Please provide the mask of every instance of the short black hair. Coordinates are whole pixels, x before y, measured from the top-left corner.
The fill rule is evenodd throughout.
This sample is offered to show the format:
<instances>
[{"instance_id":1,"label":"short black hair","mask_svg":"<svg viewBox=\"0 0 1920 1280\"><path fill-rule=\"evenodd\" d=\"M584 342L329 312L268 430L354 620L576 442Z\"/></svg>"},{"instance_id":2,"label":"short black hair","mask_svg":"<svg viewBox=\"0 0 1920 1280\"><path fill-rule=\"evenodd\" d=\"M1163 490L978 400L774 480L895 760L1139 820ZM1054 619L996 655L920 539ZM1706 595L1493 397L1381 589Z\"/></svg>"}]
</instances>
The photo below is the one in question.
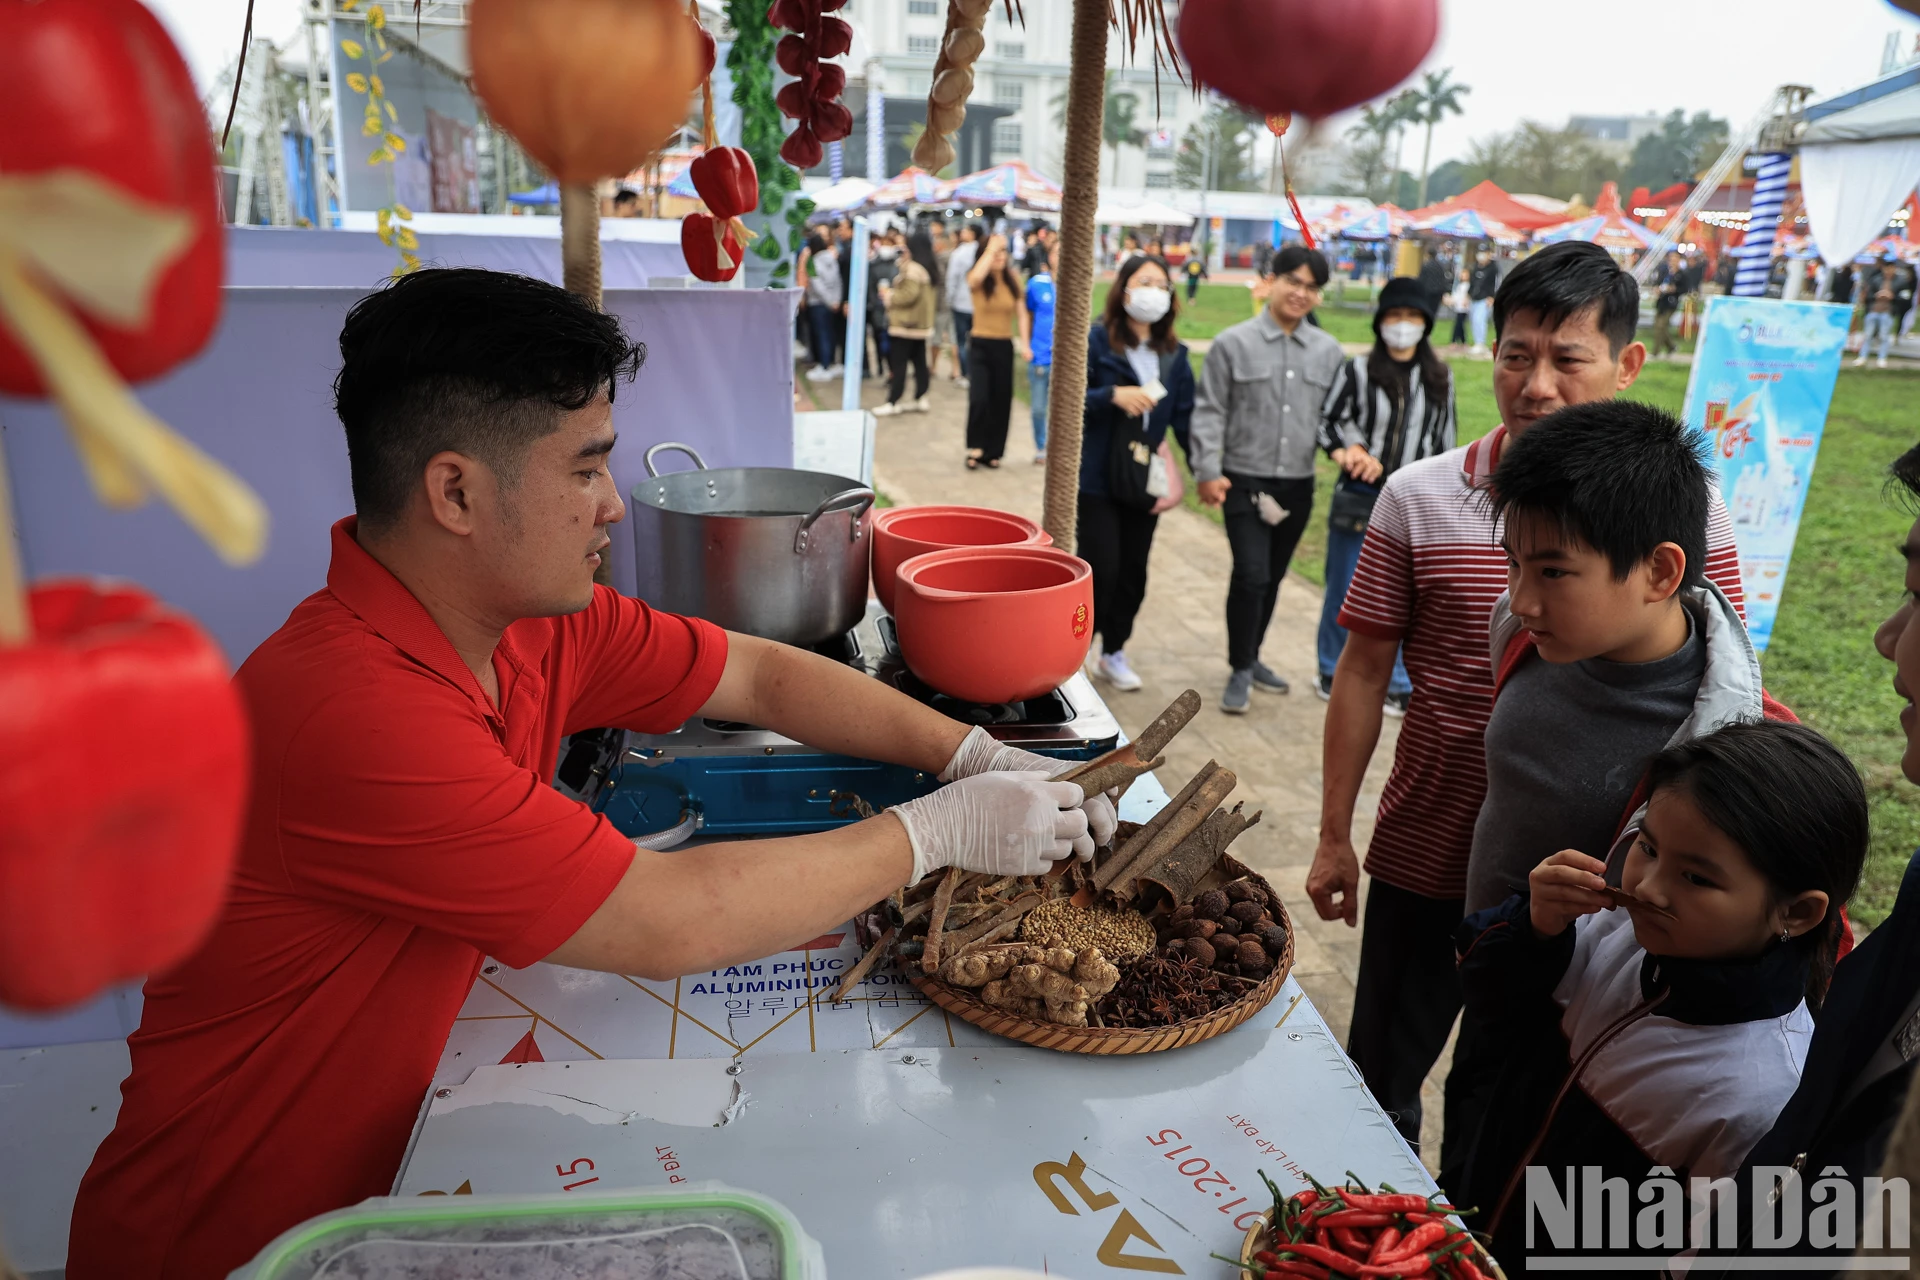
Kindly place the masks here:
<instances>
[{"instance_id":1,"label":"short black hair","mask_svg":"<svg viewBox=\"0 0 1920 1280\"><path fill-rule=\"evenodd\" d=\"M336 412L346 431L355 508L363 523L377 528L400 518L429 458L447 449L478 458L512 485L531 443L557 429L560 412L584 408L603 392L611 401L616 383L633 379L645 357L645 347L628 339L618 320L559 287L523 275L472 268L422 269L400 277L352 306L339 337L343 364L334 382Z\"/></svg>"},{"instance_id":2,"label":"short black hair","mask_svg":"<svg viewBox=\"0 0 1920 1280\"><path fill-rule=\"evenodd\" d=\"M1666 749L1654 757L1648 770L1651 791L1676 790L1688 796L1708 821L1739 846L1781 899L1814 889L1828 894L1828 911L1821 925L1795 938L1791 945L1807 952L1810 970L1806 993L1810 1008L1818 1010L1830 981L1843 928L1841 909L1856 890L1871 838L1869 804L1861 778L1847 757L1816 731L1794 722L1735 722L1705 736Z\"/></svg>"},{"instance_id":3,"label":"short black hair","mask_svg":"<svg viewBox=\"0 0 1920 1280\"><path fill-rule=\"evenodd\" d=\"M1552 329L1573 317L1594 308L1596 326L1609 342L1610 353L1615 356L1633 340L1638 321L1639 286L1630 273L1620 268L1607 251L1590 242L1568 241L1548 246L1517 264L1499 286L1492 304L1496 338L1503 330L1508 317L1520 311L1533 311Z\"/></svg>"},{"instance_id":4,"label":"short black hair","mask_svg":"<svg viewBox=\"0 0 1920 1280\"><path fill-rule=\"evenodd\" d=\"M1511 525L1515 513L1539 518L1607 557L1617 580L1623 580L1663 542L1678 544L1685 556L1684 585L1699 586L1705 581L1706 527L1710 497L1705 438L1665 411L1637 401L1615 400L1572 405L1541 419L1504 447L1487 496L1495 517Z\"/></svg>"},{"instance_id":5,"label":"short black hair","mask_svg":"<svg viewBox=\"0 0 1920 1280\"><path fill-rule=\"evenodd\" d=\"M1289 243L1278 250L1270 260L1268 274L1276 276L1291 273L1303 265L1308 266L1317 286L1324 286L1330 278L1330 268L1326 258L1320 251L1298 243Z\"/></svg>"},{"instance_id":6,"label":"short black hair","mask_svg":"<svg viewBox=\"0 0 1920 1280\"><path fill-rule=\"evenodd\" d=\"M1920 444L1916 444L1897 458L1889 467L1888 487L1889 495L1895 498L1910 511L1920 516Z\"/></svg>"}]
</instances>

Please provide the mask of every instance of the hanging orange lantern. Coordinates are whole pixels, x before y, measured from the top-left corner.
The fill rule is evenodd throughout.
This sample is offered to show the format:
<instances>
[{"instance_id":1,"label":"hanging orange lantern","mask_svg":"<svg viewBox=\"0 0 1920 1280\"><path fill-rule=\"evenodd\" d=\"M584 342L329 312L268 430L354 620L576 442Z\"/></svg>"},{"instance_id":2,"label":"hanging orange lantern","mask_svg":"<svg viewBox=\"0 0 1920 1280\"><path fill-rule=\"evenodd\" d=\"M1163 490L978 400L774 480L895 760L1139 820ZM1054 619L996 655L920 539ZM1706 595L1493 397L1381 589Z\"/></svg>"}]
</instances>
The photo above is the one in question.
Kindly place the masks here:
<instances>
[{"instance_id":1,"label":"hanging orange lantern","mask_svg":"<svg viewBox=\"0 0 1920 1280\"><path fill-rule=\"evenodd\" d=\"M471 0L468 44L474 84L490 115L562 183L577 184L626 173L641 165L686 117L690 97L700 83L706 61L700 32L677 0Z\"/></svg>"}]
</instances>

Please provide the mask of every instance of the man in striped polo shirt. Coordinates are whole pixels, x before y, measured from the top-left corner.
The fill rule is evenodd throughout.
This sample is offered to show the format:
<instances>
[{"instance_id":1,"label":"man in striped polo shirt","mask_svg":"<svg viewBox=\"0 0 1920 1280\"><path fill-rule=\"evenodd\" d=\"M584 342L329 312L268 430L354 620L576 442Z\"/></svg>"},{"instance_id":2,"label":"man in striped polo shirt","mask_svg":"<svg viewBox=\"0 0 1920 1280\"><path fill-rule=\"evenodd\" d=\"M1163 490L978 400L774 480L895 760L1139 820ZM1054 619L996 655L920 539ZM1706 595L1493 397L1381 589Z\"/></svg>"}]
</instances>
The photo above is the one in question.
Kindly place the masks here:
<instances>
[{"instance_id":1,"label":"man in striped polo shirt","mask_svg":"<svg viewBox=\"0 0 1920 1280\"><path fill-rule=\"evenodd\" d=\"M1493 701L1487 637L1492 607L1507 584L1507 559L1476 490L1491 475L1503 444L1546 415L1570 405L1612 398L1635 382L1648 353L1634 338L1639 298L1638 284L1596 245L1562 242L1516 265L1495 295L1495 393L1503 425L1476 442L1400 468L1380 493L1339 622L1351 633L1337 667L1324 730L1321 835L1306 887L1321 918L1357 923L1360 865L1350 840L1357 792L1377 741L1397 647L1414 686L1366 858L1371 884L1347 1051L1408 1142L1419 1145L1422 1083L1444 1046L1461 1003L1451 939L1462 914L1469 851L1486 784L1483 733ZM1710 506L1705 572L1739 607L1742 595L1731 524L1716 492ZM1448 1097L1443 1170L1473 1135L1455 1132L1456 1097Z\"/></svg>"}]
</instances>

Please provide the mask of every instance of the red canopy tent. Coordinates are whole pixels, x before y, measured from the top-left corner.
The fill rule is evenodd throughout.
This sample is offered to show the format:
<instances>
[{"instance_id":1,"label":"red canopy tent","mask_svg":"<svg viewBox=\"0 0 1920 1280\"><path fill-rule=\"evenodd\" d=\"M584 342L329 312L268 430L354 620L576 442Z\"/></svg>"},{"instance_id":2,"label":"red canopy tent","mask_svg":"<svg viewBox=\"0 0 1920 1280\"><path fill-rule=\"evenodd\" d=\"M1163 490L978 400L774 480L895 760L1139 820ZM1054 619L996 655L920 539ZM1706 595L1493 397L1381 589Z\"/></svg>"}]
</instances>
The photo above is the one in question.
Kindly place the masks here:
<instances>
[{"instance_id":1,"label":"red canopy tent","mask_svg":"<svg viewBox=\"0 0 1920 1280\"><path fill-rule=\"evenodd\" d=\"M1467 191L1423 209L1413 211L1409 216L1416 221L1429 220L1469 208L1518 231L1532 231L1564 221L1562 216L1535 209L1514 199L1490 180L1486 180Z\"/></svg>"}]
</instances>

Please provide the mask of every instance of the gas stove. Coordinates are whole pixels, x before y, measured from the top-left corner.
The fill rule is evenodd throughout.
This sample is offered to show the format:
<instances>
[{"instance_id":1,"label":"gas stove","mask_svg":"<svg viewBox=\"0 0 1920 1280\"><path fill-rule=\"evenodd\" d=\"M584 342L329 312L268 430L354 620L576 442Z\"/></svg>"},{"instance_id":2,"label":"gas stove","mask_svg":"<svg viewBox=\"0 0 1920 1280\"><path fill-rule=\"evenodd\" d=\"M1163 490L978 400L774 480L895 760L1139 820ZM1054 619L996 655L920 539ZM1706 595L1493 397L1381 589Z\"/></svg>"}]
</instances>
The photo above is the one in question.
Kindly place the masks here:
<instances>
[{"instance_id":1,"label":"gas stove","mask_svg":"<svg viewBox=\"0 0 1920 1280\"><path fill-rule=\"evenodd\" d=\"M938 785L934 776L905 767L824 752L757 726L697 717L666 734L610 730L574 736L563 756L557 785L605 814L625 835L642 836L678 827L708 835L790 834L828 829L857 820L848 797L857 796L877 810L928 792ZM909 671L901 657L892 619L873 601L865 618L851 632L815 648L961 722L980 725L1000 741L1064 760L1090 760L1114 748L1121 728L1082 672L1051 692L1016 704L965 703L929 688Z\"/></svg>"}]
</instances>

